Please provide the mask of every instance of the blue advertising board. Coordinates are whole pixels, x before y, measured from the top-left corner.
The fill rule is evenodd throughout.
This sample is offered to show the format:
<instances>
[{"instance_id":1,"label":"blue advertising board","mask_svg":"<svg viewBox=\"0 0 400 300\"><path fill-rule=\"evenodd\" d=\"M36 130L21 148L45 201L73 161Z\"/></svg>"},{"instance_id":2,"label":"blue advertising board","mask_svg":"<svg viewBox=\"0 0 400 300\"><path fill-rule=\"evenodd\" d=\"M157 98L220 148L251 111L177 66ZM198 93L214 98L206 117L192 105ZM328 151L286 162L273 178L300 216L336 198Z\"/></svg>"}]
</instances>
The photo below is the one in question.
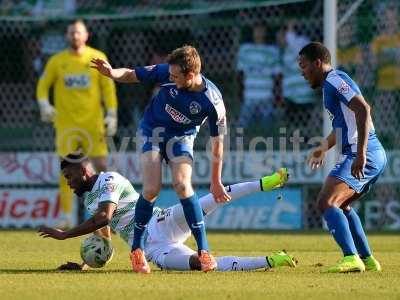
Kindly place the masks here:
<instances>
[{"instance_id":1,"label":"blue advertising board","mask_svg":"<svg viewBox=\"0 0 400 300\"><path fill-rule=\"evenodd\" d=\"M259 192L230 202L225 205L218 208L213 213L206 217L207 229L226 229L230 230L237 229L243 230L278 229L293 230L302 228L302 194L300 189L294 188L285 188L269 192ZM156 205L165 208L179 203L176 193L171 189L167 189L162 191ZM208 193L207 189L197 189L196 191L200 197Z\"/></svg>"}]
</instances>

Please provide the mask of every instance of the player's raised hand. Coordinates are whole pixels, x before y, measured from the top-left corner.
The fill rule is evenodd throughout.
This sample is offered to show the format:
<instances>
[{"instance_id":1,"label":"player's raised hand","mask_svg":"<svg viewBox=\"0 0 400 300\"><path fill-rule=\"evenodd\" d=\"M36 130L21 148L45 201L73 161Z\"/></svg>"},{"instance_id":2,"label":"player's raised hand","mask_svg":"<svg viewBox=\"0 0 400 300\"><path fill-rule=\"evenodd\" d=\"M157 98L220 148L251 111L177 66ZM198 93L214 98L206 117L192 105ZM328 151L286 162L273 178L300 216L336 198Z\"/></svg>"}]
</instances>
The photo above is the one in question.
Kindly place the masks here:
<instances>
[{"instance_id":1,"label":"player's raised hand","mask_svg":"<svg viewBox=\"0 0 400 300\"><path fill-rule=\"evenodd\" d=\"M222 183L214 183L212 182L210 187L210 191L214 197L214 198L217 203L222 203L229 202L231 199L230 195L227 193Z\"/></svg>"},{"instance_id":2,"label":"player's raised hand","mask_svg":"<svg viewBox=\"0 0 400 300\"><path fill-rule=\"evenodd\" d=\"M43 237L44 238L49 238L47 237L53 238L59 240L64 240L66 237L66 232L62 230L58 229L51 228L46 226L41 226L38 230L39 235Z\"/></svg>"},{"instance_id":3,"label":"player's raised hand","mask_svg":"<svg viewBox=\"0 0 400 300\"><path fill-rule=\"evenodd\" d=\"M103 59L97 58L93 58L91 61L92 65L90 67L95 69L98 70L101 74L106 76L111 77L112 66L111 66L109 62Z\"/></svg>"},{"instance_id":4,"label":"player's raised hand","mask_svg":"<svg viewBox=\"0 0 400 300\"><path fill-rule=\"evenodd\" d=\"M356 179L361 180L363 177L364 179L364 169L366 165L366 157L363 155L357 155L351 166L351 173Z\"/></svg>"},{"instance_id":5,"label":"player's raised hand","mask_svg":"<svg viewBox=\"0 0 400 300\"><path fill-rule=\"evenodd\" d=\"M324 164L325 156L325 151L320 147L316 147L318 148L313 149L309 155L308 160L307 158L307 163L313 171L314 170L315 170L322 166Z\"/></svg>"}]
</instances>

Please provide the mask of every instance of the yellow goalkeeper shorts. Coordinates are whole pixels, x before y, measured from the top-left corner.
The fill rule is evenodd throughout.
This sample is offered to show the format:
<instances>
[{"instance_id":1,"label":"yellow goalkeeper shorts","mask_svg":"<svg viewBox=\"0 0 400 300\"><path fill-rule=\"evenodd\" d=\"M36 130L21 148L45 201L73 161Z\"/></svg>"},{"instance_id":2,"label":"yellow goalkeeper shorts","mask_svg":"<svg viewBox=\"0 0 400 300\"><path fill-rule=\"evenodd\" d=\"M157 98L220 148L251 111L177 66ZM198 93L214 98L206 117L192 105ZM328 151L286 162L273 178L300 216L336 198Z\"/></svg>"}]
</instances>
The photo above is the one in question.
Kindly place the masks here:
<instances>
[{"instance_id":1,"label":"yellow goalkeeper shorts","mask_svg":"<svg viewBox=\"0 0 400 300\"><path fill-rule=\"evenodd\" d=\"M104 133L98 132L82 128L56 128L56 150L58 155L62 157L67 155L71 153L75 153L80 151L84 154L89 157L101 157L107 156L108 152L106 140Z\"/></svg>"}]
</instances>

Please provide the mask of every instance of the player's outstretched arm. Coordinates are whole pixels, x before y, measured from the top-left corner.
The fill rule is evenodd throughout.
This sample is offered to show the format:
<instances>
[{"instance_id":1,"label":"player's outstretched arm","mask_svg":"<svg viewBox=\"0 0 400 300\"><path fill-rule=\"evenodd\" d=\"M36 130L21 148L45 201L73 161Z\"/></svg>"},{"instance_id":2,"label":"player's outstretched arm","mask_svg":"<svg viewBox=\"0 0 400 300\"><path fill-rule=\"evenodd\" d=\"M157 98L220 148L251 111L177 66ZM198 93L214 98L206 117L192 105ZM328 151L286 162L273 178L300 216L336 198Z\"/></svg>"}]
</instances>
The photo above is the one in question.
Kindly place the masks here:
<instances>
[{"instance_id":1,"label":"player's outstretched arm","mask_svg":"<svg viewBox=\"0 0 400 300\"><path fill-rule=\"evenodd\" d=\"M110 63L103 59L99 58L95 58L91 60L92 65L91 68L93 68L97 70L103 75L108 77L116 81L124 83L135 83L139 82L136 75L135 71L133 69L123 68L114 69L110 64Z\"/></svg>"},{"instance_id":2,"label":"player's outstretched arm","mask_svg":"<svg viewBox=\"0 0 400 300\"><path fill-rule=\"evenodd\" d=\"M63 240L91 233L103 227L108 225L111 220L113 212L115 211L116 205L110 201L99 206L99 208L96 214L83 223L67 231L62 230L45 226L40 227L38 231L40 235L44 238L53 238L59 240Z\"/></svg>"},{"instance_id":3,"label":"player's outstretched arm","mask_svg":"<svg viewBox=\"0 0 400 300\"><path fill-rule=\"evenodd\" d=\"M57 270L62 271L85 271L91 268L84 262L79 263L73 262L68 261L68 262L57 267ZM106 226L94 231L94 234L105 238L111 240L111 230L109 226Z\"/></svg>"}]
</instances>

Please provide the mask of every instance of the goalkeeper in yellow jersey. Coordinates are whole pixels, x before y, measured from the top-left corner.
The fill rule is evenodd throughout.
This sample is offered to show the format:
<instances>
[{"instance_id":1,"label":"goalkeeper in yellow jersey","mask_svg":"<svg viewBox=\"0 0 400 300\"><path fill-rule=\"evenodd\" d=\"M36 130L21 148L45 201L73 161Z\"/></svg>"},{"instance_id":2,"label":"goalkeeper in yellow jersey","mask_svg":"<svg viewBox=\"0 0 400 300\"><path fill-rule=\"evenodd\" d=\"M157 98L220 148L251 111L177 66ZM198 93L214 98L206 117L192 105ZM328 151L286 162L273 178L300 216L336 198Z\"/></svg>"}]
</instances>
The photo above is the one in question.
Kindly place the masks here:
<instances>
[{"instance_id":1,"label":"goalkeeper in yellow jersey","mask_svg":"<svg viewBox=\"0 0 400 300\"><path fill-rule=\"evenodd\" d=\"M57 53L50 58L38 83L36 94L40 110L41 120L45 122L53 122L56 133L56 148L58 156L63 157L72 152L81 152L90 158L97 171L105 171L107 167L106 157L108 153L106 137L115 135L117 128L117 103L115 85L113 81L107 77L103 76L94 69L90 68L90 61L94 58L101 57L106 60L105 54L100 51L86 45L89 34L83 21L77 20L69 25L66 36L69 44L69 48ZM71 222L72 199L73 194L62 174L60 174L60 196L64 222L67 227ZM49 101L49 90L53 86L53 93L54 107Z\"/></svg>"}]
</instances>

